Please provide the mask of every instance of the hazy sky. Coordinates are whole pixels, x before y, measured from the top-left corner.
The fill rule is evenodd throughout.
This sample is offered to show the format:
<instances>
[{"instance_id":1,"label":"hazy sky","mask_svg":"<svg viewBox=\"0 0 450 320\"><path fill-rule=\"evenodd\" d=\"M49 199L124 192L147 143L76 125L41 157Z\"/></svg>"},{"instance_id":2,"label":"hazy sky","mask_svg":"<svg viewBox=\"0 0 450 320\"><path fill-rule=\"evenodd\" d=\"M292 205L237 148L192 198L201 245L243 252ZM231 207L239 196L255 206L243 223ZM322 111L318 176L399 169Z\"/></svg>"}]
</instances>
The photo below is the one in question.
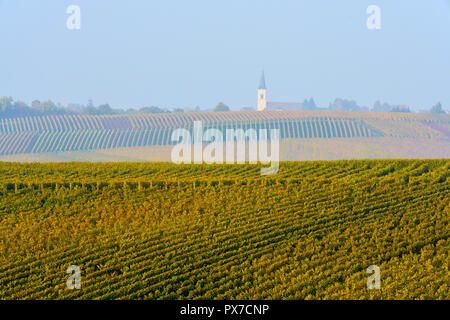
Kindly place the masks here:
<instances>
[{"instance_id":1,"label":"hazy sky","mask_svg":"<svg viewBox=\"0 0 450 320\"><path fill-rule=\"evenodd\" d=\"M256 105L256 90L262 68L266 71L269 101L301 101L312 96L321 107L338 97L355 99L359 104L372 106L377 99L395 104L407 104L413 109L428 108L439 100L450 110L450 0L444 0L288 0L160 0L156 1L142 0L113 1L109 0L0 0L0 96L6 95L30 103L32 99L48 99L63 103L86 103L90 97L97 104L108 102L114 107L139 107L153 105L168 107L198 106L211 109L220 101L236 108ZM81 30L68 30L66 8L72 4L81 6ZM381 30L368 30L366 8L373 4L381 7Z\"/></svg>"}]
</instances>

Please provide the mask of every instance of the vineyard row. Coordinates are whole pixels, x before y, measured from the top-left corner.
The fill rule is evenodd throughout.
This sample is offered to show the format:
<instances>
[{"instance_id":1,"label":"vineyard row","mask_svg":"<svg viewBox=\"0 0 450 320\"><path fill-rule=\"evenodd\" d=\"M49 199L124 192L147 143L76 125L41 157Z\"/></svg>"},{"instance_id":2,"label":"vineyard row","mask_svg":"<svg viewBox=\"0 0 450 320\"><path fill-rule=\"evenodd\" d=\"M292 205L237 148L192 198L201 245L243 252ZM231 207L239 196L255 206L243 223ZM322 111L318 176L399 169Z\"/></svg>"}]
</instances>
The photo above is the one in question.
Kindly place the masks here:
<instances>
[{"instance_id":1,"label":"vineyard row","mask_svg":"<svg viewBox=\"0 0 450 320\"><path fill-rule=\"evenodd\" d=\"M128 147L137 147L157 145L172 145L176 143L170 139L175 127L157 127L141 129L103 129L75 130L71 129L63 131L50 129L42 131L8 130L0 136L0 155L70 151L123 148ZM257 122L229 123L224 122L205 125L205 130L212 128L220 129L224 134L230 128L247 130L254 129L258 135L260 129L280 129L280 139L299 138L337 138L372 137L384 136L382 132L373 128L362 121L339 119L303 119L305 120L285 121L281 120L275 121L266 120ZM192 132L192 125L185 127Z\"/></svg>"}]
</instances>

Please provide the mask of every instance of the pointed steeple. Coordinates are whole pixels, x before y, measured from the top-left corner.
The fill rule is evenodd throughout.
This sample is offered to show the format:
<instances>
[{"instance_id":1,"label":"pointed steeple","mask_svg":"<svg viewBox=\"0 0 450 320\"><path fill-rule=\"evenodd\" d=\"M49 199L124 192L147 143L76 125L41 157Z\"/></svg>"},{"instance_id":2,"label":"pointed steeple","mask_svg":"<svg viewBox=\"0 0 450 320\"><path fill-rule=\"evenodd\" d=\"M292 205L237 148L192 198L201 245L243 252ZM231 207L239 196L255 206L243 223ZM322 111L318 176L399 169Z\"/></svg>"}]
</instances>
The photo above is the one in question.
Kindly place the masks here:
<instances>
[{"instance_id":1,"label":"pointed steeple","mask_svg":"<svg viewBox=\"0 0 450 320\"><path fill-rule=\"evenodd\" d=\"M264 71L263 69L262 73L259 86L258 89L266 89L265 76Z\"/></svg>"},{"instance_id":2,"label":"pointed steeple","mask_svg":"<svg viewBox=\"0 0 450 320\"><path fill-rule=\"evenodd\" d=\"M257 111L262 111L266 109L267 105L266 94L267 93L266 86L264 70L263 69L262 73L259 86L257 91L258 97Z\"/></svg>"}]
</instances>

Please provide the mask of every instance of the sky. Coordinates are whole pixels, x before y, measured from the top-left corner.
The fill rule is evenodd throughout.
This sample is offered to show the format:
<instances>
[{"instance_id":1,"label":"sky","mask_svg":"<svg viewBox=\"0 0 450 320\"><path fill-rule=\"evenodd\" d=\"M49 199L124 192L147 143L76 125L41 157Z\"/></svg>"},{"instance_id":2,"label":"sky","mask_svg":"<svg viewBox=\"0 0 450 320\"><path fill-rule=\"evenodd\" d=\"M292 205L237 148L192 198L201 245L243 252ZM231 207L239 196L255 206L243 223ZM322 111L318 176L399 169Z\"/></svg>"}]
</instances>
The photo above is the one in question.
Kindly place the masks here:
<instances>
[{"instance_id":1,"label":"sky","mask_svg":"<svg viewBox=\"0 0 450 320\"><path fill-rule=\"evenodd\" d=\"M299 102L312 96L320 107L325 107L337 97L355 99L359 105L372 106L376 99L394 104L406 104L413 110L428 109L440 100L445 109L450 109L450 0L307 0L157 0L94 0L0 0L0 96L8 96L30 103L33 99L45 100L50 99L56 103L86 103L91 98L96 105L106 103L117 108L152 106L213 108L218 102L223 102L235 109L256 106L256 92L261 72L265 69L268 101ZM381 10L381 30L369 30L365 24L369 16L366 11L369 5L377 5ZM65 24L69 16L66 12L68 5L80 6L81 29L69 30Z\"/></svg>"}]
</instances>

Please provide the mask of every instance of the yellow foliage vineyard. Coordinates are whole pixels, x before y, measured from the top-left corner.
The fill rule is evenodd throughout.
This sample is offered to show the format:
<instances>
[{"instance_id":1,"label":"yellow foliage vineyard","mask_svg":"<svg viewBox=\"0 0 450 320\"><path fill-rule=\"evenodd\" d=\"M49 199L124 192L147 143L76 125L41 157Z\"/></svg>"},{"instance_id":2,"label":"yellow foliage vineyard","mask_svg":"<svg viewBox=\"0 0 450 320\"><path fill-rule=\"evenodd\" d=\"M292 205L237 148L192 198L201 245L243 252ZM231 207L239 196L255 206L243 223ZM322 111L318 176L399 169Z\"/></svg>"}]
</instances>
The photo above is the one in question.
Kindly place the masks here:
<instances>
[{"instance_id":1,"label":"yellow foliage vineyard","mask_svg":"<svg viewBox=\"0 0 450 320\"><path fill-rule=\"evenodd\" d=\"M278 175L261 177L258 165L201 165L195 166L158 163L122 163L0 164L0 299L449 299L449 226L450 208L449 185L450 160L368 160L362 161L301 162L282 163ZM81 268L81 290L70 290L66 287L67 269L72 264ZM371 265L379 266L381 273L381 290L368 290L366 269Z\"/></svg>"}]
</instances>

